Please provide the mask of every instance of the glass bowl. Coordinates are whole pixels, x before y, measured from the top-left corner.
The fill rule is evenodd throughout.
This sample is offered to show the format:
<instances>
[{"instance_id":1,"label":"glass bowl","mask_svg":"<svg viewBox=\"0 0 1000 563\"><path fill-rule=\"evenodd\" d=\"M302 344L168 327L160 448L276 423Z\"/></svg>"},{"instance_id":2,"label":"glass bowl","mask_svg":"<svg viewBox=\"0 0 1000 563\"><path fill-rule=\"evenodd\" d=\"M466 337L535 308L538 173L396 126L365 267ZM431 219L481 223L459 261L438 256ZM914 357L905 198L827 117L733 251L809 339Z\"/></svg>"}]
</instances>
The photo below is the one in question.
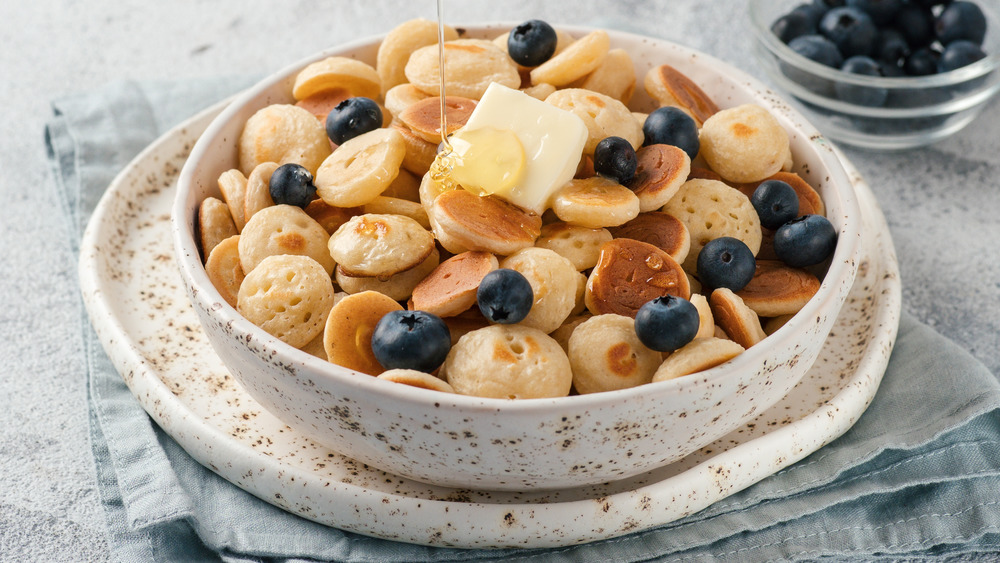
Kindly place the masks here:
<instances>
[{"instance_id":1,"label":"glass bowl","mask_svg":"<svg viewBox=\"0 0 1000 563\"><path fill-rule=\"evenodd\" d=\"M749 15L755 38L755 52L764 70L773 82L798 102L813 124L830 139L858 147L883 150L900 150L931 144L952 135L973 121L1000 89L1000 8L991 0L976 1L987 17L988 27L983 47L987 57L973 64L943 74L915 77L875 77L848 73L818 63L797 54L769 30L774 21L800 4L802 0L749 0ZM884 99L884 103L877 106L861 105L840 98L838 91L850 90L855 98Z\"/></svg>"}]
</instances>

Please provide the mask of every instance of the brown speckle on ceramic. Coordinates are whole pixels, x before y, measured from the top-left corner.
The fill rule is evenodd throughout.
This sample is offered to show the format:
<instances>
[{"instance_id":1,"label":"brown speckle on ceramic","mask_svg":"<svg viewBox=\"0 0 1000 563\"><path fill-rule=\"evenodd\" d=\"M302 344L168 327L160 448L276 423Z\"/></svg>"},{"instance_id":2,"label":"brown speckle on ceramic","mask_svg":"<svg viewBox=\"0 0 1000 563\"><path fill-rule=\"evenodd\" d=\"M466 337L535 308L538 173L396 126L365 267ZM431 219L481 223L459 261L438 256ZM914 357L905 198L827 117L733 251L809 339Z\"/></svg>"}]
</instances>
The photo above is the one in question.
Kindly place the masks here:
<instances>
[{"instance_id":1,"label":"brown speckle on ceramic","mask_svg":"<svg viewBox=\"0 0 1000 563\"><path fill-rule=\"evenodd\" d=\"M576 544L652 527L693 513L809 454L850 428L875 393L894 341L899 311L899 279L888 230L866 186L857 188L865 208L864 251L856 280L814 364L784 398L769 408L759 400L765 389L776 386L775 378L763 377L757 381L705 377L677 390L676 404L638 402L634 409L664 412L641 424L599 404L582 412L560 411L556 401L529 427L512 432L501 425L504 409L486 402L454 419L452 398L435 398L404 414L333 391L326 382L301 369L312 357L281 352L267 338L216 338L212 349L205 331L237 332L233 320L202 325L173 262L161 258L170 253L168 212L171 207L177 170L192 142L220 108L213 109L166 136L139 157L102 200L84 240L81 255L81 285L94 324L115 365L149 414L194 457L233 483L278 506L319 522L371 535L424 544L472 547L540 547ZM596 484L554 491L490 492L476 486L449 488L398 477L339 454L309 438L309 433L329 430L362 435L376 445L370 457L420 455L437 475L450 476L458 463L473 468L505 468L495 477L519 489L545 471L540 457L554 458L583 479L604 479ZM225 355L238 368L248 349L269 364L269 378L240 384L219 357ZM307 410L277 417L275 404L264 406L248 392L253 384L258 395L281 398L305 391L318 399ZM719 416L718 406L726 406L726 416L751 418L720 437L708 435L701 421ZM665 454L652 453L648 446L679 430L688 437ZM535 432L553 438L557 447L541 456L527 453ZM588 460L586 453L602 444L621 454ZM624 479L637 460L656 468ZM787 369L786 360L766 364L768 374ZM476 522L507 522L511 525L481 526ZM433 439L452 446L434 449ZM740 399L720 403L720 396ZM227 307L213 302L206 309ZM484 417L490 425L474 425Z\"/></svg>"}]
</instances>

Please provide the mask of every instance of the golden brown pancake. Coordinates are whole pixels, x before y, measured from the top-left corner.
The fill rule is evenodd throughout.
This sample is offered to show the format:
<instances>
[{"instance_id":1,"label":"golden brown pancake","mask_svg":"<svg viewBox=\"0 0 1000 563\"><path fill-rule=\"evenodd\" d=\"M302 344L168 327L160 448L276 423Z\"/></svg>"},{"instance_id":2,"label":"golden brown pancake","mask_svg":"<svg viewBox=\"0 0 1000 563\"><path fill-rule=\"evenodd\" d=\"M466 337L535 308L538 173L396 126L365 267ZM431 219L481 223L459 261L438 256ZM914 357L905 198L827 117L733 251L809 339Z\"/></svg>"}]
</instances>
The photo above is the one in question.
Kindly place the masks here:
<instances>
[{"instance_id":1,"label":"golden brown pancake","mask_svg":"<svg viewBox=\"0 0 1000 563\"><path fill-rule=\"evenodd\" d=\"M602 245L600 257L588 280L585 298L588 310L595 315L613 313L634 318L640 307L652 299L668 294L688 299L690 295L690 286L686 275L678 262L661 249L651 244L627 238L618 238Z\"/></svg>"}]
</instances>

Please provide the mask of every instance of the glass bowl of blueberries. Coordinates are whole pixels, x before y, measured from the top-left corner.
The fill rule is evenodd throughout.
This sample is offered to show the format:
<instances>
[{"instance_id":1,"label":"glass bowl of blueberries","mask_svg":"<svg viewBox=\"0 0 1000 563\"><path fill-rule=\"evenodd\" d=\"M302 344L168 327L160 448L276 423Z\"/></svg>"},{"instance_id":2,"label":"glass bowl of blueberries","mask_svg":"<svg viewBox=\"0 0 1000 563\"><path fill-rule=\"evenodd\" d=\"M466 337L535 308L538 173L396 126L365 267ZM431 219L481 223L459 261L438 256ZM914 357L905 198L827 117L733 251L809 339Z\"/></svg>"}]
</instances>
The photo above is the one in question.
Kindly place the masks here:
<instances>
[{"instance_id":1,"label":"glass bowl of blueberries","mask_svg":"<svg viewBox=\"0 0 1000 563\"><path fill-rule=\"evenodd\" d=\"M995 0L749 0L749 11L756 38L755 47L761 64L773 82L799 102L814 125L831 139L857 147L885 150L901 150L927 145L948 137L968 125L987 105L1000 88L1000 8Z\"/></svg>"}]
</instances>

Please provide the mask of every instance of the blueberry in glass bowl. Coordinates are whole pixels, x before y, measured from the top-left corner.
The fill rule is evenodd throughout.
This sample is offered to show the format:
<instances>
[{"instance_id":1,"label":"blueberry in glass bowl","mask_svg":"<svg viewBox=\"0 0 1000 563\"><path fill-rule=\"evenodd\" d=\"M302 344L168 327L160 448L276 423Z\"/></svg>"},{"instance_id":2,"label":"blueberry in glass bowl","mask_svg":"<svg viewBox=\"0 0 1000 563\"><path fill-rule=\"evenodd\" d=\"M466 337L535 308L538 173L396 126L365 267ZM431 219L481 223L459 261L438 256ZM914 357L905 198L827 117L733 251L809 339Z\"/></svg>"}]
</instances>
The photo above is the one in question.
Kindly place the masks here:
<instances>
[{"instance_id":1,"label":"blueberry in glass bowl","mask_svg":"<svg viewBox=\"0 0 1000 563\"><path fill-rule=\"evenodd\" d=\"M822 133L834 140L857 147L882 150L902 150L930 144L950 136L973 121L1000 89L1000 5L990 0L917 1L911 0L846 0L842 2L819 0L749 0L749 15L755 38L755 52L769 81L789 95ZM813 20L801 15L807 11Z\"/></svg>"}]
</instances>

